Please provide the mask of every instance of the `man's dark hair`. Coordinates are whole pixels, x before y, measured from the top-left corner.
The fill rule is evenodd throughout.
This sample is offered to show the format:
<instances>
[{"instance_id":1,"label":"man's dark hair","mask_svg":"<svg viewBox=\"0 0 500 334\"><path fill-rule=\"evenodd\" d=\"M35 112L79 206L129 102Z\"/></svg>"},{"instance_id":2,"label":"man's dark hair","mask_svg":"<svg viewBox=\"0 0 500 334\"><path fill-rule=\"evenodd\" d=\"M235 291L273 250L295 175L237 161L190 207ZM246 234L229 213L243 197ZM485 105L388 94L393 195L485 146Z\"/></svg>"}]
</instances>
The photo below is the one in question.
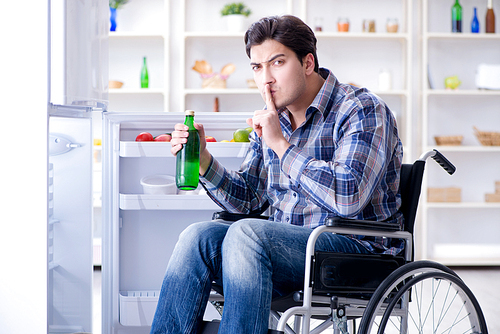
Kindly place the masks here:
<instances>
[{"instance_id":1,"label":"man's dark hair","mask_svg":"<svg viewBox=\"0 0 500 334\"><path fill-rule=\"evenodd\" d=\"M315 67L314 71L319 73L319 64L316 53L316 44L317 40L311 28L298 18L290 15L276 16L265 17L252 24L245 34L246 53L250 59L251 46L260 45L269 39L277 41L295 52L295 53L302 65L303 58L310 53L314 56Z\"/></svg>"}]
</instances>

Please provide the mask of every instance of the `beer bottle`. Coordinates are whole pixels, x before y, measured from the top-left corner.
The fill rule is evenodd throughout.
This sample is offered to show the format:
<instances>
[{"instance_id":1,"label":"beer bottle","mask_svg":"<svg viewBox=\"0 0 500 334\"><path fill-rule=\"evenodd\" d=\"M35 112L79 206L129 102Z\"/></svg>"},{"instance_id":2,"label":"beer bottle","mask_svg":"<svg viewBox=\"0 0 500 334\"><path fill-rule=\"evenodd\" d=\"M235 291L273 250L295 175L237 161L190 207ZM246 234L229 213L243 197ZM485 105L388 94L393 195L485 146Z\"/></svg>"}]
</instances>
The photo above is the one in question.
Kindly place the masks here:
<instances>
[{"instance_id":1,"label":"beer bottle","mask_svg":"<svg viewBox=\"0 0 500 334\"><path fill-rule=\"evenodd\" d=\"M457 33L461 33L462 31L462 7L459 3L459 0L456 0L454 5L452 7L452 12L451 10L452 16L452 32Z\"/></svg>"},{"instance_id":2,"label":"beer bottle","mask_svg":"<svg viewBox=\"0 0 500 334\"><path fill-rule=\"evenodd\" d=\"M181 150L177 154L176 159L176 184L178 189L183 190L194 190L198 187L199 177L199 164L200 140L198 132L194 125L194 111L188 109L185 113L185 123L183 123L189 127L188 134L187 143L184 144Z\"/></svg>"},{"instance_id":3,"label":"beer bottle","mask_svg":"<svg viewBox=\"0 0 500 334\"><path fill-rule=\"evenodd\" d=\"M146 57L143 57L143 64L141 70L141 88L148 88L149 86L149 79L147 66L146 61Z\"/></svg>"}]
</instances>

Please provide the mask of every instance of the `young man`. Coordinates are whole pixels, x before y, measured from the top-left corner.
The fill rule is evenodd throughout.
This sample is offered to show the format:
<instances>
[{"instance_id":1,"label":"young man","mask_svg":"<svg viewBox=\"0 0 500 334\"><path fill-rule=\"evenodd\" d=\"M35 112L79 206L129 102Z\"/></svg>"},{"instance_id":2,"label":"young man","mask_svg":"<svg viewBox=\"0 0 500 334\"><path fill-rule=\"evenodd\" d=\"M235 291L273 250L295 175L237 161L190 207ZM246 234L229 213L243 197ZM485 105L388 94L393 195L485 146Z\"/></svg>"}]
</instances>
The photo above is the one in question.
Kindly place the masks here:
<instances>
[{"instance_id":1,"label":"young man","mask_svg":"<svg viewBox=\"0 0 500 334\"><path fill-rule=\"evenodd\" d=\"M230 224L215 221L193 224L181 234L167 268L151 333L197 333L213 282L223 287L225 302L219 333L267 333L271 299L302 288L307 239L313 228L323 224L326 217L333 216L389 221L402 225L402 216L399 212L400 198L398 192L402 150L394 118L385 103L369 91L339 83L331 72L318 66L315 36L311 29L295 16L266 17L253 24L245 34L246 49L257 85L266 104L266 109L256 111L248 123L253 129L249 151L239 171L226 170L206 149L203 125L197 124L202 140L200 151L200 177L211 198L225 210L235 213L248 213L258 211L269 203L273 213L271 220L246 219ZM324 234L318 240L317 249L349 253L397 253L403 248L397 240L359 239L355 236ZM177 124L173 133L171 153L176 154L188 136L186 125Z\"/></svg>"}]
</instances>

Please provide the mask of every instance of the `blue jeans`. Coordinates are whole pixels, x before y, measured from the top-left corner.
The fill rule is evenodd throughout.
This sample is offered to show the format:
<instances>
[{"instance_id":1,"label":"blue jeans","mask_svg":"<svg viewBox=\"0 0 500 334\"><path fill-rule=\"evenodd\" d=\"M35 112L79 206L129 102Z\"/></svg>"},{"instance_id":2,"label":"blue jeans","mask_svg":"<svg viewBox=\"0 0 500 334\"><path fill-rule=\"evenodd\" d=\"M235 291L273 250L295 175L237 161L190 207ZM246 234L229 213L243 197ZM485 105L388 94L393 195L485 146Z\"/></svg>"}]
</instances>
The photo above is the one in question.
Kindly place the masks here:
<instances>
[{"instance_id":1,"label":"blue jeans","mask_svg":"<svg viewBox=\"0 0 500 334\"><path fill-rule=\"evenodd\" d=\"M219 221L215 221L192 224L182 232L168 264L151 330L151 334L164 333L178 334L197 333L203 320L203 316L213 282L223 286L224 296L224 307L219 332L227 334L267 333L270 309L272 299L303 288L306 243L312 230L308 228L256 219L244 219L230 225ZM316 249L320 250L347 253L369 253L362 245L346 237L324 232L317 241Z\"/></svg>"}]
</instances>

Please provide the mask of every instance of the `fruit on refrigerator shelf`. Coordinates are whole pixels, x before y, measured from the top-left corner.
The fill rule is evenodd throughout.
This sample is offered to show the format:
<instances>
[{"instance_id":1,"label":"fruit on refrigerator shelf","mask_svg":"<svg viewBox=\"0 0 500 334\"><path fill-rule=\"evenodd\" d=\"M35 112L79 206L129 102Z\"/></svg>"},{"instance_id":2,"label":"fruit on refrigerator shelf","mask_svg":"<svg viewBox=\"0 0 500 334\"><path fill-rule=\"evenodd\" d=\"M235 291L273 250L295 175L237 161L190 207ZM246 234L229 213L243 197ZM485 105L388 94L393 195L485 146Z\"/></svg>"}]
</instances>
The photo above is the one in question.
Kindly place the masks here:
<instances>
[{"instance_id":1,"label":"fruit on refrigerator shelf","mask_svg":"<svg viewBox=\"0 0 500 334\"><path fill-rule=\"evenodd\" d=\"M207 142L217 142L215 138L211 136L205 136L206 143Z\"/></svg>"},{"instance_id":2,"label":"fruit on refrigerator shelf","mask_svg":"<svg viewBox=\"0 0 500 334\"><path fill-rule=\"evenodd\" d=\"M170 133L165 133L167 134L162 134L155 137L154 140L154 141L169 142L171 141L172 137Z\"/></svg>"},{"instance_id":3,"label":"fruit on refrigerator shelf","mask_svg":"<svg viewBox=\"0 0 500 334\"><path fill-rule=\"evenodd\" d=\"M233 138L235 142L249 142L249 131L246 129L237 129L233 134Z\"/></svg>"},{"instance_id":4,"label":"fruit on refrigerator shelf","mask_svg":"<svg viewBox=\"0 0 500 334\"><path fill-rule=\"evenodd\" d=\"M135 141L153 141L154 139L154 137L148 132L142 132L136 137Z\"/></svg>"}]
</instances>

